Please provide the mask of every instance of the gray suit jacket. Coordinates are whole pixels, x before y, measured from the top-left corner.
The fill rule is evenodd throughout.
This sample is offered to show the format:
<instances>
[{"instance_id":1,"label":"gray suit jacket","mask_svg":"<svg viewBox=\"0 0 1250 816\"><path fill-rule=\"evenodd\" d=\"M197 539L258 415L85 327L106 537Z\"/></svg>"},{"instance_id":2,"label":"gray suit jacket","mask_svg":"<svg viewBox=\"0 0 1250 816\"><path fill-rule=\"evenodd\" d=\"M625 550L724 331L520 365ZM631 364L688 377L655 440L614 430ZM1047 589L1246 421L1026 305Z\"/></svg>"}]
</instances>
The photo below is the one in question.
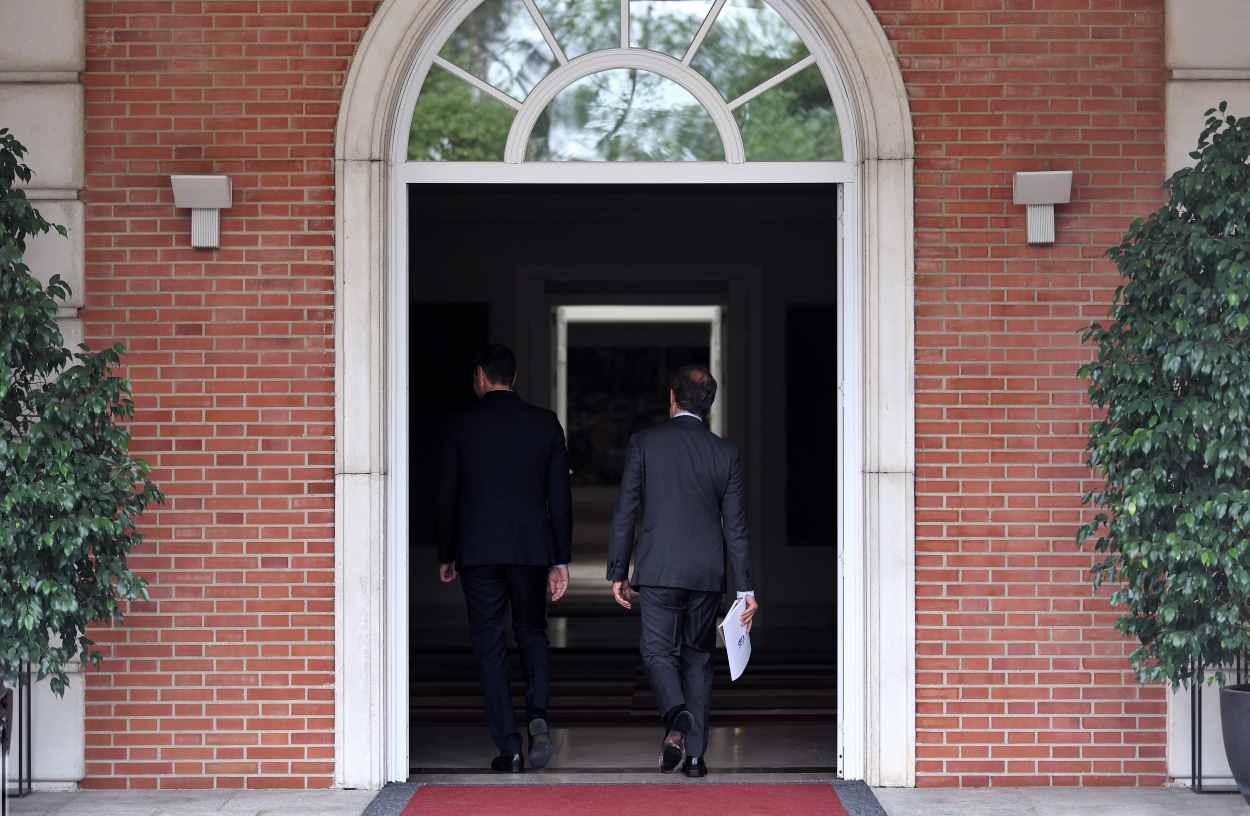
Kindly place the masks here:
<instances>
[{"instance_id":1,"label":"gray suit jacket","mask_svg":"<svg viewBox=\"0 0 1250 816\"><path fill-rule=\"evenodd\" d=\"M742 471L737 446L715 435L698 418L682 416L631 437L612 528L607 575L608 580L626 580L635 542L635 526L641 515L632 585L667 587L713 592L724 592L726 559L731 567L734 591L753 590Z\"/></svg>"}]
</instances>

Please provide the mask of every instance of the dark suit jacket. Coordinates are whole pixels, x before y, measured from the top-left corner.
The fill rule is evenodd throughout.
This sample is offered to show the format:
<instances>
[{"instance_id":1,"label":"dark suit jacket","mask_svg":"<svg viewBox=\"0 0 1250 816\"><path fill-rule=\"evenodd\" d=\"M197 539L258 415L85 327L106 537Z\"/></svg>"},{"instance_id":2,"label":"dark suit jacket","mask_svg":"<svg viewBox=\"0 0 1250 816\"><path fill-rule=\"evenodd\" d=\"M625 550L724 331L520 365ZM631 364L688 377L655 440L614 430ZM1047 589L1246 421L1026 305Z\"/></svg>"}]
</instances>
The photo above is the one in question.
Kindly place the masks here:
<instances>
[{"instance_id":1,"label":"dark suit jacket","mask_svg":"<svg viewBox=\"0 0 1250 816\"><path fill-rule=\"evenodd\" d=\"M444 440L439 505L438 536L439 561L465 567L491 565L553 565L571 561L571 498L567 453L563 429L554 413L525 403L512 391L488 392L474 407L452 421Z\"/></svg>"},{"instance_id":2,"label":"dark suit jacket","mask_svg":"<svg viewBox=\"0 0 1250 816\"><path fill-rule=\"evenodd\" d=\"M743 478L737 446L715 435L698 418L682 416L631 437L612 528L607 579L625 580L635 541L635 523L642 514L632 585L668 587L713 592L725 590L725 563L728 558L735 591L753 590L750 561Z\"/></svg>"}]
</instances>

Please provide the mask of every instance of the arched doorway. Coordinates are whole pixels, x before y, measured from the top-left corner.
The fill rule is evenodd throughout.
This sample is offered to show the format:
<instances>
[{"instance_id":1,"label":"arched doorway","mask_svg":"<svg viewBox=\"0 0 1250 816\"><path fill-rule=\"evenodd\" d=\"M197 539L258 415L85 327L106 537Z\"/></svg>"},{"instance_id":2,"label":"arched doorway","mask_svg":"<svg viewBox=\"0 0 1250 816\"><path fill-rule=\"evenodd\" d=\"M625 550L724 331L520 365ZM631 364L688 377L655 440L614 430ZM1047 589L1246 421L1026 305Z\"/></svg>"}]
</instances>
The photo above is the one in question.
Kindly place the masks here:
<instances>
[{"instance_id":1,"label":"arched doorway","mask_svg":"<svg viewBox=\"0 0 1250 816\"><path fill-rule=\"evenodd\" d=\"M798 35L807 55L761 77L717 76L714 64L700 73L695 61L725 0L710 4L678 58L636 44L629 0L621 2L617 44L572 57L533 2L520 3L548 48L549 64L503 77L477 75L445 48L478 3L389 1L380 7L354 58L340 113L337 150L336 343L336 774L344 786L372 786L407 776L407 274L421 263L408 255L404 213L407 184L421 181L566 182L784 181L788 177L840 184L841 270L838 352L839 430L839 756L842 775L879 784L907 785L914 779L914 645L911 128L904 90L886 39L867 4L776 2L769 7ZM587 144L559 121L559 106L570 91L611 96L612 84L640 80L686 124L678 139L619 140L617 156L586 154ZM457 150L457 140L436 134L415 145L436 161L413 161L411 119L422 87L436 77L464 84L473 104L502 106L510 122L476 139L499 156L447 162L429 152ZM836 152L825 138L809 156L777 156L767 139L749 139L751 103L806 76L822 80L839 133ZM665 162L673 150L693 152Z\"/></svg>"}]
</instances>

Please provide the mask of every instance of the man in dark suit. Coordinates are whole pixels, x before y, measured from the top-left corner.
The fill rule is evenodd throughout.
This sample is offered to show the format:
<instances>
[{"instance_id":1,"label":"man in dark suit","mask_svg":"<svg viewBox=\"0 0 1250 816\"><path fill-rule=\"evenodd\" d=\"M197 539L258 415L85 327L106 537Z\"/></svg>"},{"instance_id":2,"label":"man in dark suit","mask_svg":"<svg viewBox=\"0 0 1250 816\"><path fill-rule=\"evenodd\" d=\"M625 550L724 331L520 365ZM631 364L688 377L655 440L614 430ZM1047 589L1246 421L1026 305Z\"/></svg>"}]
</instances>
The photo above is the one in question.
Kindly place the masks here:
<instances>
[{"instance_id":1,"label":"man in dark suit","mask_svg":"<svg viewBox=\"0 0 1250 816\"><path fill-rule=\"evenodd\" d=\"M748 630L757 608L752 585L742 468L736 446L712 433L706 424L718 384L705 366L687 366L675 374L670 389L670 421L631 437L613 523L607 576L617 603L629 610L635 597L641 597L641 653L667 729L661 747L660 770L669 774L684 764L684 774L695 779L708 773L704 757L713 675L712 652L715 646L715 619L725 584L725 562L729 563L734 587L747 606L741 617ZM626 581L635 542L635 524L642 516L632 581Z\"/></svg>"},{"instance_id":2,"label":"man in dark suit","mask_svg":"<svg viewBox=\"0 0 1250 816\"><path fill-rule=\"evenodd\" d=\"M496 772L522 772L522 741L513 710L507 661L505 615L510 606L515 638L521 654L527 682L526 720L530 737L529 760L531 767L544 768L552 755L546 712L550 694L550 668L546 600L558 601L567 591L571 544L571 496L565 435L555 414L524 403L513 390L516 374L516 356L505 346L493 345L480 352L474 372L474 390L480 401L473 408L453 421L445 439L439 507L438 540L441 581L450 582L462 577L474 651L477 658L491 735L500 753L491 763Z\"/></svg>"}]
</instances>

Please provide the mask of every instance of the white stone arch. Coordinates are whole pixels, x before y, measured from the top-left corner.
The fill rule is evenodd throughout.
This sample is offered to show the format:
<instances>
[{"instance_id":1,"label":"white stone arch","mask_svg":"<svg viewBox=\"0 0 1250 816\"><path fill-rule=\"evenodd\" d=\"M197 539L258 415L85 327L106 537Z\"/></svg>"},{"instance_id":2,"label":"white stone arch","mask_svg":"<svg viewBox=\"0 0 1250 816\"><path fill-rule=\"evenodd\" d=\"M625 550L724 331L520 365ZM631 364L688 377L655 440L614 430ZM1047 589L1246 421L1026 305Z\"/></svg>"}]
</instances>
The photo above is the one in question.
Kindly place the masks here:
<instances>
[{"instance_id":1,"label":"white stone arch","mask_svg":"<svg viewBox=\"0 0 1250 816\"><path fill-rule=\"evenodd\" d=\"M846 155L853 160L853 178L842 185L840 298L848 305L839 332L840 455L839 536L839 750L842 775L880 785L914 785L915 769L914 543L913 140L909 106L896 58L867 0L771 0L778 11L820 40L810 44L828 83L845 91L839 110ZM374 787L406 776L407 724L406 544L387 547L406 518L397 510L406 497L406 471L391 464L407 460L390 429L407 420L405 352L394 332L407 301L406 239L391 224L402 203L395 168L404 99L418 53L465 9L464 0L384 0L357 48L344 87L336 137L335 373L336 387L335 783L347 787Z\"/></svg>"},{"instance_id":2,"label":"white stone arch","mask_svg":"<svg viewBox=\"0 0 1250 816\"><path fill-rule=\"evenodd\" d=\"M625 67L635 68L661 76L675 83L692 95L709 115L721 137L726 161L740 163L746 159L740 133L728 106L708 80L688 66L666 55L651 51L620 48L590 52L558 67L536 84L520 109L511 127L504 153L504 162L519 163L524 159L526 145L536 121L561 92L578 80L608 70Z\"/></svg>"}]
</instances>

